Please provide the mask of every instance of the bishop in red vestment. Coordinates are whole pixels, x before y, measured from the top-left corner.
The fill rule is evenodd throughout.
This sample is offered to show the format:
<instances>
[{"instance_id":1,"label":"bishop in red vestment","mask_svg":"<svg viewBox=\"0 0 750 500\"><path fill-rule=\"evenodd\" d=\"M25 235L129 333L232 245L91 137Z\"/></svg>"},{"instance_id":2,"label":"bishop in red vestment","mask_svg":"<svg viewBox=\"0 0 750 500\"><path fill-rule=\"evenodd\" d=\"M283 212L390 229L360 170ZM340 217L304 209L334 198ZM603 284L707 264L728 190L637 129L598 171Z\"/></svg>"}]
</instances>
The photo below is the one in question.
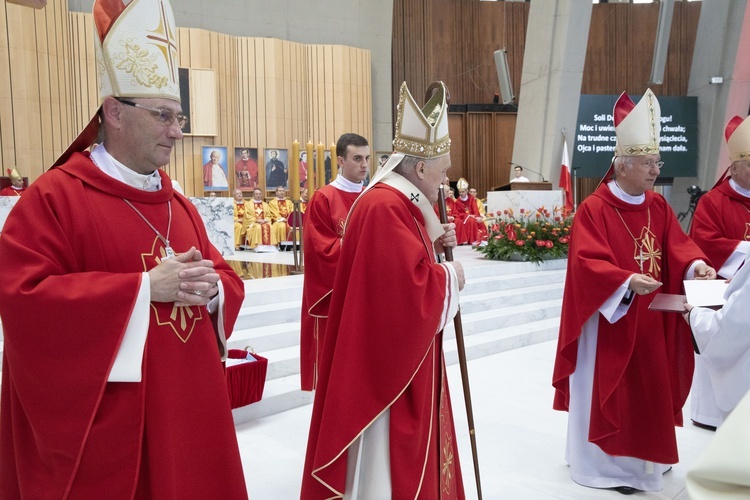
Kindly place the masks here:
<instances>
[{"instance_id":1,"label":"bishop in red vestment","mask_svg":"<svg viewBox=\"0 0 750 500\"><path fill-rule=\"evenodd\" d=\"M681 293L683 278L713 279L716 273L702 261L704 256L682 230L673 212L662 196L651 191L661 166L658 145L659 106L650 89L635 109L625 93L618 102L631 104L621 115L617 104L614 113L618 144L614 165L614 180L602 185L580 205L573 225L553 383L555 390L554 409L569 411L567 459L572 479L585 486L617 489L622 493L632 493L636 490L657 491L662 488L662 473L679 460L674 427L682 424L682 408L689 391L693 365L693 352L691 338L678 314L653 311L648 308L656 291L674 294Z\"/></svg>"},{"instance_id":2,"label":"bishop in red vestment","mask_svg":"<svg viewBox=\"0 0 750 500\"><path fill-rule=\"evenodd\" d=\"M435 241L455 246L455 233L440 224L432 209L439 187L450 165L445 90L443 85L436 110L423 114L421 118L399 119L394 154L355 203L347 220L332 296L307 449L301 495L301 499L360 498L464 498L442 348L442 328L455 315L463 271L459 263L437 264L433 247ZM427 159L408 156L399 149L416 149L405 137L432 137L424 148ZM400 113L419 112L403 84L401 90ZM438 123L427 131L401 129L429 123L423 116L429 116ZM431 109L436 105L434 97L425 107Z\"/></svg>"},{"instance_id":3,"label":"bishop in red vestment","mask_svg":"<svg viewBox=\"0 0 750 500\"><path fill-rule=\"evenodd\" d=\"M11 181L11 185L4 188L0 191L0 196L21 196L26 189L23 178L15 167L12 169L8 169L8 174Z\"/></svg>"},{"instance_id":4,"label":"bishop in red vestment","mask_svg":"<svg viewBox=\"0 0 750 500\"><path fill-rule=\"evenodd\" d=\"M125 4L119 0L95 1L94 8L97 47L101 106L89 125L57 163L29 187L8 218L0 242L0 261L14 272L0 272L0 311L4 333L3 367L0 401L0 498L30 498L247 498L247 492L234 428L222 359L244 296L243 284L210 242L198 212L185 197L174 192L170 179L159 167L168 163L186 120L181 111L175 59L168 58L148 37L158 28L171 35L175 30L171 8L166 0L141 0ZM108 50L123 51L121 41L140 46L152 74L147 86L130 74L131 65L106 67L114 59ZM78 152L91 144L101 123L105 142L91 153ZM153 97L153 85L159 85L160 97Z\"/></svg>"},{"instance_id":5,"label":"bishop in red vestment","mask_svg":"<svg viewBox=\"0 0 750 500\"><path fill-rule=\"evenodd\" d=\"M468 193L468 182L463 178L458 181L459 196L455 200L455 216L457 220L456 224L462 226L467 243L473 245L483 241L487 241L488 237L487 227L485 225L478 207L478 203L476 198Z\"/></svg>"},{"instance_id":6,"label":"bishop in red vestment","mask_svg":"<svg viewBox=\"0 0 750 500\"><path fill-rule=\"evenodd\" d=\"M349 210L363 189L362 181L369 170L370 149L365 137L349 133L341 136L337 142L337 160L339 164L339 176L331 183L315 191L305 212L303 232L304 261L305 265L302 304L300 342L301 388L307 391L314 390L317 383L317 372L322 349L328 314L326 298L332 289L339 257L344 225Z\"/></svg>"}]
</instances>

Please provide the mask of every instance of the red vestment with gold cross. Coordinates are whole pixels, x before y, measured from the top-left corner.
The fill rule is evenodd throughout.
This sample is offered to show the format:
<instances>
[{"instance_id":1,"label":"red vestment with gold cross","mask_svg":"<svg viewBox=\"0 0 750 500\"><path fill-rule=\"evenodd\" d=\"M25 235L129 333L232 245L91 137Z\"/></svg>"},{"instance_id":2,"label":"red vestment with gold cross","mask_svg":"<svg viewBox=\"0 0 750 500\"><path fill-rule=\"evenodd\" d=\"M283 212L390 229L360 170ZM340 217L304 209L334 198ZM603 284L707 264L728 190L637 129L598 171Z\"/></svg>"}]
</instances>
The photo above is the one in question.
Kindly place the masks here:
<instances>
[{"instance_id":1,"label":"red vestment with gold cross","mask_svg":"<svg viewBox=\"0 0 750 500\"><path fill-rule=\"evenodd\" d=\"M224 374L211 317L205 306L175 307L173 303L151 303L141 382L111 382L107 380L135 305L144 272L156 266L166 254L163 241L123 199L129 200L157 230L166 235L171 204L170 245L178 255L196 246L204 258L213 261L224 289L223 329L230 335L244 296L243 284L210 242L197 210L186 198L174 192L169 178L161 170L162 190L152 192L138 190L116 180L99 170L86 154L74 153L66 163L45 173L26 192L9 217L0 240L0 258L8 272L0 272L0 304L4 333L0 435L0 497L7 498L243 498L247 495Z\"/></svg>"},{"instance_id":2,"label":"red vestment with gold cross","mask_svg":"<svg viewBox=\"0 0 750 500\"><path fill-rule=\"evenodd\" d=\"M674 426L682 424L682 409L690 388L693 369L693 351L690 333L679 314L652 311L647 308L656 294L635 295L626 315L611 325L600 314L588 440L610 455L634 457L663 464L678 463L678 457ZM579 206L573 225L557 353L553 377L555 392L554 409L567 410L570 398L569 377L576 369L578 342L583 326L632 274L646 274L664 283L657 292L681 294L684 275L692 261L706 257L683 231L663 197L651 191L645 192L645 201L638 205L629 204L614 196L607 185L603 185Z\"/></svg>"}]
</instances>

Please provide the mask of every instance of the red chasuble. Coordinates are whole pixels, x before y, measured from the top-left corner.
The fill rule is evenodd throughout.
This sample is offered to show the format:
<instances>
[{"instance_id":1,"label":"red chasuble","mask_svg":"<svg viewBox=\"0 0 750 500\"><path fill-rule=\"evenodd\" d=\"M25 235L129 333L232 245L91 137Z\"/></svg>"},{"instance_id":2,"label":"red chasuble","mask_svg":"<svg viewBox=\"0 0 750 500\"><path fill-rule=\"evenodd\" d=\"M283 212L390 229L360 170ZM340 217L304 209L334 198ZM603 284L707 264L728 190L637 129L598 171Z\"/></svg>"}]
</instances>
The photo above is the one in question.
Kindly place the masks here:
<instances>
[{"instance_id":1,"label":"red chasuble","mask_svg":"<svg viewBox=\"0 0 750 500\"><path fill-rule=\"evenodd\" d=\"M730 185L727 178L720 185L712 189L708 193L701 197L695 210L690 232L692 237L719 270L736 248L739 241L750 240L750 199L736 192Z\"/></svg>"},{"instance_id":2,"label":"red chasuble","mask_svg":"<svg viewBox=\"0 0 750 500\"><path fill-rule=\"evenodd\" d=\"M300 342L301 388L307 391L314 390L317 383L317 369L327 321L327 306L320 300L332 290L340 251L340 239L343 234L343 227L349 210L360 193L342 191L329 184L316 191L313 196L305 213L303 232L304 263L305 267L302 304Z\"/></svg>"},{"instance_id":3,"label":"red chasuble","mask_svg":"<svg viewBox=\"0 0 750 500\"><path fill-rule=\"evenodd\" d=\"M9 186L0 190L0 196L21 196L22 193L26 191L26 187L21 188L23 189L14 189L13 187Z\"/></svg>"},{"instance_id":4,"label":"red chasuble","mask_svg":"<svg viewBox=\"0 0 750 500\"><path fill-rule=\"evenodd\" d=\"M390 464L393 498L464 498L458 455L442 352L442 334L438 329L445 311L447 270L436 263L422 214L403 194L385 184L377 184L359 198L348 221L335 280L306 456L301 496L302 500L341 498L345 490L348 446L386 409L390 409Z\"/></svg>"},{"instance_id":5,"label":"red chasuble","mask_svg":"<svg viewBox=\"0 0 750 500\"><path fill-rule=\"evenodd\" d=\"M456 224L461 224L463 228L467 243L472 244L481 241L486 241L488 237L487 229L483 222L477 221L476 217L481 217L476 200L472 195L468 195L468 199L464 202L459 198L455 198L455 215L457 219Z\"/></svg>"},{"instance_id":6,"label":"red chasuble","mask_svg":"<svg viewBox=\"0 0 750 500\"><path fill-rule=\"evenodd\" d=\"M690 388L693 368L693 350L689 332L678 326L685 323L679 314L650 311L648 307L656 294L635 295L626 315L612 325L599 315L598 336L589 439L609 455L634 457L649 461L670 464L678 462L674 425L682 425L681 411ZM579 206L573 226L553 383L556 389L554 409L567 411L569 399L569 377L576 369L578 342L584 324L633 273L647 274L664 283L658 292L681 293L683 276L692 261L706 258L681 229L671 209L662 196L647 190L644 204L632 205L616 198L605 184ZM636 257L644 263L642 272Z\"/></svg>"},{"instance_id":7,"label":"red chasuble","mask_svg":"<svg viewBox=\"0 0 750 500\"><path fill-rule=\"evenodd\" d=\"M165 255L165 247L152 230L122 199L128 199L163 234L167 233L169 201L172 208L170 243L177 254L194 246L214 262L225 292L223 327L230 334L243 300L243 284L209 241L197 211L186 198L174 192L169 178L161 171L163 188L157 192L145 192L116 181L97 169L85 154L75 153L66 163L47 172L28 189L7 220L0 242L0 260L9 272L0 272L0 304L5 340L3 359L0 428L0 498L245 498L247 494L215 331L206 307L174 307L172 303L151 303L141 383L106 382L133 309L143 272L152 269Z\"/></svg>"}]
</instances>

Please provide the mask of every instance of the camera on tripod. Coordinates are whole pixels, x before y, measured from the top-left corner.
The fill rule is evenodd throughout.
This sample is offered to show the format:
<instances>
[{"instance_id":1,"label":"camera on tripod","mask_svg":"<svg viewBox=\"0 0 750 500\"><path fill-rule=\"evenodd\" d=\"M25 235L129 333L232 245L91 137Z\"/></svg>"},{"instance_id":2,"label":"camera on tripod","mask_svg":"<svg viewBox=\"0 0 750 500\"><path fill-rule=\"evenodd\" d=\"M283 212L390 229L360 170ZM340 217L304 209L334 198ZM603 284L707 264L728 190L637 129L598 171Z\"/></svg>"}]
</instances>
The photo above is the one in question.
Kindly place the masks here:
<instances>
[{"instance_id":1,"label":"camera on tripod","mask_svg":"<svg viewBox=\"0 0 750 500\"><path fill-rule=\"evenodd\" d=\"M677 215L677 220L682 221L689 216L688 226L691 222L696 207L699 200L707 191L703 191L700 187L695 185L691 185L691 186L687 188L687 192L690 196L689 208L686 212L682 212Z\"/></svg>"},{"instance_id":2,"label":"camera on tripod","mask_svg":"<svg viewBox=\"0 0 750 500\"><path fill-rule=\"evenodd\" d=\"M702 196L707 191L703 191L699 186L693 185L686 190L690 196L690 206L693 210Z\"/></svg>"}]
</instances>

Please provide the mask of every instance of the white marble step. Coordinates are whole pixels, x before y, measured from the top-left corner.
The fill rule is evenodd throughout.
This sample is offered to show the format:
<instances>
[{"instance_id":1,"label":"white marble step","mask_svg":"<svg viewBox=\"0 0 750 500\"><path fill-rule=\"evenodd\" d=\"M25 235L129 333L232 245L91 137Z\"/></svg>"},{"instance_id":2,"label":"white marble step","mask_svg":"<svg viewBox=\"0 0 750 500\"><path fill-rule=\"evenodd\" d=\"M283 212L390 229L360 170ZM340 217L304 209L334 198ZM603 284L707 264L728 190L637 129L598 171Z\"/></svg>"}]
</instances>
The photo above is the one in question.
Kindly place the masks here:
<instances>
[{"instance_id":1,"label":"white marble step","mask_svg":"<svg viewBox=\"0 0 750 500\"><path fill-rule=\"evenodd\" d=\"M548 300L561 298L563 290L563 282L531 286L525 286L521 288L509 289L470 294L465 294L462 292L460 303L461 311L467 314L487 310L512 307L538 302L542 299Z\"/></svg>"},{"instance_id":2,"label":"white marble step","mask_svg":"<svg viewBox=\"0 0 750 500\"><path fill-rule=\"evenodd\" d=\"M541 285L510 290L504 290L461 296L461 309L465 333L469 335L504 325L509 326L529 318L537 319L549 316L558 316L563 283L554 283L550 285ZM283 303L284 309L281 304L248 308L247 315L238 320L236 329L229 340L229 347L243 349L249 346L257 352L263 354L278 349L299 345L299 305L294 301ZM282 323L272 323L283 318L294 318ZM251 328L239 328L248 324L253 324ZM452 325L447 329L452 336ZM540 301L540 296L547 300Z\"/></svg>"},{"instance_id":3,"label":"white marble step","mask_svg":"<svg viewBox=\"0 0 750 500\"><path fill-rule=\"evenodd\" d=\"M468 279L461 295L468 295L490 291L495 291L519 288L521 287L557 283L564 283L565 277L565 269L557 270L533 272L502 275L485 275Z\"/></svg>"},{"instance_id":4,"label":"white marble step","mask_svg":"<svg viewBox=\"0 0 750 500\"><path fill-rule=\"evenodd\" d=\"M233 410L235 424L241 424L261 417L270 415L311 403L314 397L313 393L301 391L299 374L281 374L281 367L289 368L288 364L292 358L298 361L298 352L291 348L285 348L269 354L269 365L267 379L262 400L254 404ZM553 339L557 336L559 317L489 331L465 337L466 359L473 359ZM455 339L445 337L444 346L446 364L450 365L458 363L457 345Z\"/></svg>"}]
</instances>

